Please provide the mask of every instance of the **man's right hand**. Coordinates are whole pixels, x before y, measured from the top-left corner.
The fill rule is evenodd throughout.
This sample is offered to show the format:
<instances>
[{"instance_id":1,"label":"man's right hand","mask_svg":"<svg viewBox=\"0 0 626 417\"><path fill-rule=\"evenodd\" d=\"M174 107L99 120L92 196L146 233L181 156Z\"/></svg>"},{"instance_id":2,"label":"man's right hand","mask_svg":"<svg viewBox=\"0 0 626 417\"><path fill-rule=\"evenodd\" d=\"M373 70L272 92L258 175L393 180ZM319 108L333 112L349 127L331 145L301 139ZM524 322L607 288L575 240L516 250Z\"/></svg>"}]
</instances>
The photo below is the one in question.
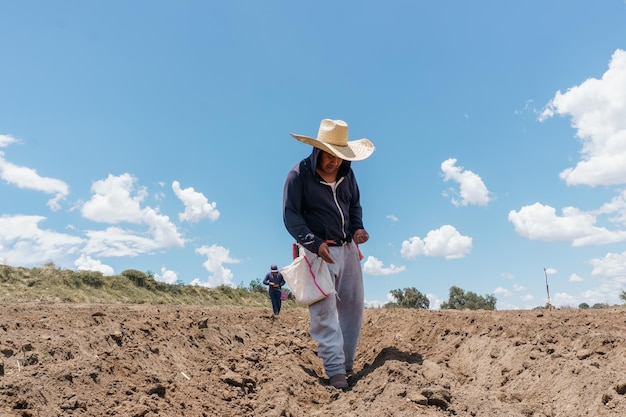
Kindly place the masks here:
<instances>
[{"instance_id":1,"label":"man's right hand","mask_svg":"<svg viewBox=\"0 0 626 417\"><path fill-rule=\"evenodd\" d=\"M319 256L325 261L330 264L334 264L335 262L333 258L332 258L330 254L330 250L328 244L324 242L319 246L318 251L318 256Z\"/></svg>"}]
</instances>

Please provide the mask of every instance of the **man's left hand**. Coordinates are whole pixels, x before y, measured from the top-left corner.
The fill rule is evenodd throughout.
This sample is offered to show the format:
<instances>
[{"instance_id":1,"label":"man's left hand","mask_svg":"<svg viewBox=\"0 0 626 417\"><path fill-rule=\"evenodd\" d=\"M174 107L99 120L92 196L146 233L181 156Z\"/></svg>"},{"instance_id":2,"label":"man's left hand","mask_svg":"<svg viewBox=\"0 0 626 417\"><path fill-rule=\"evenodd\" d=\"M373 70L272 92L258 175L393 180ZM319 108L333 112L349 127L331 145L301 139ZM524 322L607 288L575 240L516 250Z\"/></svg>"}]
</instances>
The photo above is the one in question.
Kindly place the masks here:
<instances>
[{"instance_id":1,"label":"man's left hand","mask_svg":"<svg viewBox=\"0 0 626 417\"><path fill-rule=\"evenodd\" d=\"M353 240L357 245L360 244L367 242L369 239L369 235L366 230L362 229L357 229L353 235Z\"/></svg>"}]
</instances>

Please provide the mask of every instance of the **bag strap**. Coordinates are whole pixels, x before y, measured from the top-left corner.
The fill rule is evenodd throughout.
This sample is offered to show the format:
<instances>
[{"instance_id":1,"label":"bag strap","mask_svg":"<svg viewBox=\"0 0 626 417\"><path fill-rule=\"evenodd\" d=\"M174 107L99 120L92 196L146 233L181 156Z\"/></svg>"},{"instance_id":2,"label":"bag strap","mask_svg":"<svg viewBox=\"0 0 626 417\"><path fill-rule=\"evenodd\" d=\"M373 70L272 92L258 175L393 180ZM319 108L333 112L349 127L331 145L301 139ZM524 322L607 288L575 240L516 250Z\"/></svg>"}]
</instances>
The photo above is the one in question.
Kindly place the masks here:
<instances>
[{"instance_id":1,"label":"bag strap","mask_svg":"<svg viewBox=\"0 0 626 417\"><path fill-rule=\"evenodd\" d=\"M305 254L304 257L304 258L309 268L309 270L313 278L313 281L315 285L322 294L326 297L329 295L321 288L317 282L315 273L313 272L311 263L309 261ZM322 262L324 262L323 259Z\"/></svg>"}]
</instances>

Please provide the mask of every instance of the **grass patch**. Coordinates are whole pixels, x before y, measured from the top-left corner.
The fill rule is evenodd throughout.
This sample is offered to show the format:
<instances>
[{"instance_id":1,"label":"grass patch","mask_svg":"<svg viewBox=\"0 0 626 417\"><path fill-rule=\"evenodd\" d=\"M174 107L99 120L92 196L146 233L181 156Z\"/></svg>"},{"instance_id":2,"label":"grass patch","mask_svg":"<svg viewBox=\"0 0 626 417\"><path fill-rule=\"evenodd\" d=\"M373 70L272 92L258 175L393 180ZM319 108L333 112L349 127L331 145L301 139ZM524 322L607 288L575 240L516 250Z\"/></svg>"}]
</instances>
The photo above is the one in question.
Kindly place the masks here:
<instances>
[{"instance_id":1,"label":"grass patch","mask_svg":"<svg viewBox=\"0 0 626 417\"><path fill-rule=\"evenodd\" d=\"M266 288L260 291L258 280L251 282L249 287L232 287L223 285L213 288L178 283L173 285L157 281L144 272L131 269L123 271L120 275L106 276L94 271L78 271L59 269L50 263L42 267L28 268L0 265L0 302L34 302L96 303L211 305L271 306ZM283 305L295 307L295 302L292 297Z\"/></svg>"}]
</instances>

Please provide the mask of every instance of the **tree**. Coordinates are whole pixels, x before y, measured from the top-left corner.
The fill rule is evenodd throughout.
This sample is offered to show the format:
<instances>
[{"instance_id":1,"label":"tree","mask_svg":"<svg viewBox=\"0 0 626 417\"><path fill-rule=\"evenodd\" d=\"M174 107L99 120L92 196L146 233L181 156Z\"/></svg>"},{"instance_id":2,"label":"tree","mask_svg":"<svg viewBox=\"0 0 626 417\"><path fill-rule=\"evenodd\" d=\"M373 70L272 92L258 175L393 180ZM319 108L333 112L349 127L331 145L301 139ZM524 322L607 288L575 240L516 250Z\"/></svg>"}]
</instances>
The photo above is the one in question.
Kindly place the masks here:
<instances>
[{"instance_id":1,"label":"tree","mask_svg":"<svg viewBox=\"0 0 626 417\"><path fill-rule=\"evenodd\" d=\"M622 291L619 297L622 300L626 302L626 291Z\"/></svg>"},{"instance_id":2,"label":"tree","mask_svg":"<svg viewBox=\"0 0 626 417\"><path fill-rule=\"evenodd\" d=\"M578 308L581 309L588 309L590 308L589 304L588 304L584 302L580 304L579 304Z\"/></svg>"},{"instance_id":3,"label":"tree","mask_svg":"<svg viewBox=\"0 0 626 417\"><path fill-rule=\"evenodd\" d=\"M257 278L256 279L251 281L248 287L248 291L252 293L266 293L267 291L267 287L262 283L261 279Z\"/></svg>"},{"instance_id":4,"label":"tree","mask_svg":"<svg viewBox=\"0 0 626 417\"><path fill-rule=\"evenodd\" d=\"M497 300L493 295L480 296L473 292L469 291L467 293L462 289L453 285L449 290L449 300L441 304L441 309L453 309L460 310L464 309L477 310L481 309L488 310L495 310L495 307Z\"/></svg>"},{"instance_id":5,"label":"tree","mask_svg":"<svg viewBox=\"0 0 626 417\"><path fill-rule=\"evenodd\" d=\"M396 307L407 308L424 309L428 309L430 302L428 298L414 287L409 288L405 288L404 290L398 289L389 292L396 301L385 304L386 307Z\"/></svg>"}]
</instances>

